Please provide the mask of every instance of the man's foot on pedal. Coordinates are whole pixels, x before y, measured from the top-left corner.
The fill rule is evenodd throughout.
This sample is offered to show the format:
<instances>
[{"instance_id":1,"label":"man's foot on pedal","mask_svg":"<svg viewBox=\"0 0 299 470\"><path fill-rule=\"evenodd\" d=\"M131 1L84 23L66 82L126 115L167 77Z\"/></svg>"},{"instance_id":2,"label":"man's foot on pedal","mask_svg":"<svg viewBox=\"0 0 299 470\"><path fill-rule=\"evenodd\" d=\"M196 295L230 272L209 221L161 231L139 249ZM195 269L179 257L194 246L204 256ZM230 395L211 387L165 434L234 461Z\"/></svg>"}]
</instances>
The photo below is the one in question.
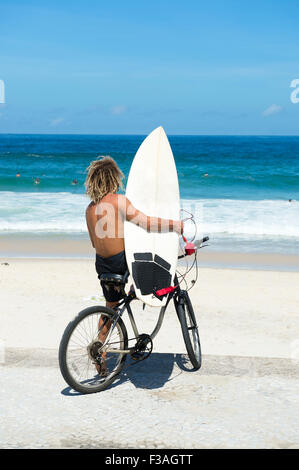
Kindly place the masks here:
<instances>
[{"instance_id":1,"label":"man's foot on pedal","mask_svg":"<svg viewBox=\"0 0 299 470\"><path fill-rule=\"evenodd\" d=\"M133 360L137 361L143 358L144 354L142 352L136 351L132 353L131 352L131 356Z\"/></svg>"},{"instance_id":2,"label":"man's foot on pedal","mask_svg":"<svg viewBox=\"0 0 299 470\"><path fill-rule=\"evenodd\" d=\"M108 373L107 368L105 363L104 362L101 364L95 363L95 366L99 376L102 377L107 377L108 375Z\"/></svg>"}]
</instances>

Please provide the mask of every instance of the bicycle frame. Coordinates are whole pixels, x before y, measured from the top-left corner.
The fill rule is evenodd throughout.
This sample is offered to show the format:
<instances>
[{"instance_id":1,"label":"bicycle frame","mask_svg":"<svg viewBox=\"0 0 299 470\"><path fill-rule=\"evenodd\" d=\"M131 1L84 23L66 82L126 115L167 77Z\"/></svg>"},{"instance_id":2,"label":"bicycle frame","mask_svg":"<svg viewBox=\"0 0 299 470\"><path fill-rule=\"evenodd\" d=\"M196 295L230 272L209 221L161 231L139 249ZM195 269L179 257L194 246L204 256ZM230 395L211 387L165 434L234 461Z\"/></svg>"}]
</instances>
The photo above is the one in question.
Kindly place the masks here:
<instances>
[{"instance_id":1,"label":"bicycle frame","mask_svg":"<svg viewBox=\"0 0 299 470\"><path fill-rule=\"evenodd\" d=\"M161 300L164 299L159 310L156 324L151 334L139 334L132 310L131 305L132 300L138 299L133 288L127 293L123 289L128 279L128 275L121 277L113 275L104 279L110 284L122 288L122 298L113 309L102 306L95 306L84 309L67 325L59 346L59 365L62 375L68 384L75 390L81 393L92 393L104 390L113 382L124 366L127 355L130 354L133 362L137 363L146 358L152 353L153 341L162 325L168 304L172 299L179 320L188 357L195 371L201 368L201 350L197 324L195 315L189 294L189 290L197 280L197 261L195 256L191 268L186 267L185 273L176 273L170 286L166 286L157 290L153 289L152 295ZM206 237L199 241L199 247L185 240L185 253L177 258L193 255L209 237ZM128 331L121 317L127 311L133 332L132 337L128 339ZM196 269L196 277L192 282L192 286L188 288L186 277L195 263ZM73 339L73 334L85 319L87 323L88 329L86 336L86 323L82 323L82 331L78 329L79 338L82 336L78 343L76 335ZM87 352L87 364L85 365L80 362L85 356ZM186 283L185 291L181 289L182 282ZM113 359L118 356L115 366ZM91 377L88 369L91 365ZM110 357L106 358L108 352ZM94 326L94 317L96 322ZM78 368L76 363L78 359Z\"/></svg>"},{"instance_id":2,"label":"bicycle frame","mask_svg":"<svg viewBox=\"0 0 299 470\"><path fill-rule=\"evenodd\" d=\"M133 331L137 340L138 336L139 338L139 333L134 317L130 304L134 300L136 299L136 296L127 295L122 303L118 306L118 310L115 315L113 323L108 334L105 342L108 341L116 324L118 320L123 314L127 310L129 318ZM160 329L163 322L164 317L167 305L168 305L168 300L166 305L160 309L160 311L156 326L150 336L152 340L156 336ZM134 348L130 348L126 350L116 349L103 346L103 352L118 353L130 354Z\"/></svg>"},{"instance_id":3,"label":"bicycle frame","mask_svg":"<svg viewBox=\"0 0 299 470\"><path fill-rule=\"evenodd\" d=\"M176 289L172 292L168 294L166 305L161 308L157 322L155 328L149 336L153 340L159 332L162 325L166 310L167 307L171 299L173 298L174 304L177 313L179 304L184 303L184 299L187 297L189 298L188 293L180 288L179 283ZM124 300L119 303L115 318L108 334L105 342L108 341L116 324L118 320L123 314L127 310L129 318L133 331L137 340L139 333L134 317L132 310L130 305L132 301L136 299L136 295L131 294L129 293L124 299ZM134 348L130 348L125 350L111 348L109 347L105 348L105 345L103 348L103 352L130 354ZM175 283L178 283L176 274L174 279Z\"/></svg>"},{"instance_id":4,"label":"bicycle frame","mask_svg":"<svg viewBox=\"0 0 299 470\"><path fill-rule=\"evenodd\" d=\"M177 274L174 275L174 283L176 287L173 291L168 294L166 305L161 308L156 326L150 336L151 339L155 338L161 327L164 317L166 309L171 299L173 298L176 311L179 319L178 307L186 302L187 304L191 305L189 295L187 291L180 288L178 281ZM127 310L131 325L136 338L136 340L139 336L138 329L134 318L132 310L130 305L131 301L136 299L135 293L129 292L122 301L118 304L115 318L105 341L107 342L118 320L123 314L125 310ZM118 353L130 354L135 348L131 348L126 350L115 349L107 347L105 349L105 342L103 348L103 352ZM195 248L193 244L191 248L191 253L186 248L185 254L178 256L178 259L190 254L200 248ZM209 240L209 237L205 237L199 241L199 246ZM194 318L194 328L197 328L195 316ZM188 241L183 237L186 242Z\"/></svg>"}]
</instances>

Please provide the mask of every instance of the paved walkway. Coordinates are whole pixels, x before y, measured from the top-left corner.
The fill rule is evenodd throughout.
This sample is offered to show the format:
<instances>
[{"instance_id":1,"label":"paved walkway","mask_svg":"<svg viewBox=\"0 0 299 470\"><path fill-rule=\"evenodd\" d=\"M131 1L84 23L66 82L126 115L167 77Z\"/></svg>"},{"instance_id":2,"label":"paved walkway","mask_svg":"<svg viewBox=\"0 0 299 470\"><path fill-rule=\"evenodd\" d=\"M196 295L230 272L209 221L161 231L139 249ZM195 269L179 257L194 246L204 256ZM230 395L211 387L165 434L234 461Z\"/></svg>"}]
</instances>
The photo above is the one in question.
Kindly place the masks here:
<instances>
[{"instance_id":1,"label":"paved walkway","mask_svg":"<svg viewBox=\"0 0 299 470\"><path fill-rule=\"evenodd\" d=\"M183 449L200 448L299 448L299 368L295 361L284 359L219 356L204 356L202 370L195 372L189 371L185 356L165 353L154 353L145 361L125 369L117 381L105 391L97 394L81 395L69 389L60 375L57 360L57 350L7 349L4 364L0 366L1 383L0 408L2 422L0 432L0 448L179 448Z\"/></svg>"}]
</instances>

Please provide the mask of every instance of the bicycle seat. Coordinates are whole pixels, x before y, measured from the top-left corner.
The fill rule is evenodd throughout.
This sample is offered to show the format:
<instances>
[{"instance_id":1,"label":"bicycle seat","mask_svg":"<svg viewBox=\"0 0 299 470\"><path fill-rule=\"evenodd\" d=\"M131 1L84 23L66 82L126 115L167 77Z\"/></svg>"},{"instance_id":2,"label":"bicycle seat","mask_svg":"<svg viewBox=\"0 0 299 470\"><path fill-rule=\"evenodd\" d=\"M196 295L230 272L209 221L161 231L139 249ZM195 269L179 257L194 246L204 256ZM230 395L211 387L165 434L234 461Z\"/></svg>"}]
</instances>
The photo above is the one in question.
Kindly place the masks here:
<instances>
[{"instance_id":1,"label":"bicycle seat","mask_svg":"<svg viewBox=\"0 0 299 470\"><path fill-rule=\"evenodd\" d=\"M100 281L103 281L107 283L111 283L119 285L121 284L125 284L128 280L129 275L129 271L127 270L124 274L104 273L100 275Z\"/></svg>"}]
</instances>

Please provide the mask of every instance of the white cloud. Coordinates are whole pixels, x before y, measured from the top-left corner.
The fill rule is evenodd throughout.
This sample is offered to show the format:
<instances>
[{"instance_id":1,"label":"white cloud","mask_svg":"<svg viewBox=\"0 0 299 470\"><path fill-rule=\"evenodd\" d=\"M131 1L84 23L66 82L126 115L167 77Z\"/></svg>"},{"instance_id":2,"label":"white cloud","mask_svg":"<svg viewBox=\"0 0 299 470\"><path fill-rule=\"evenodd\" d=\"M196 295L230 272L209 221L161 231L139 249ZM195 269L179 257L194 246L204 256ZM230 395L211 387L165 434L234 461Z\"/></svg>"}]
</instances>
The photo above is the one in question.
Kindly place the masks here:
<instances>
[{"instance_id":1,"label":"white cloud","mask_svg":"<svg viewBox=\"0 0 299 470\"><path fill-rule=\"evenodd\" d=\"M115 106L111 108L111 113L114 115L119 115L124 113L124 111L125 113L127 109L126 107L122 105L117 105L119 106Z\"/></svg>"},{"instance_id":2,"label":"white cloud","mask_svg":"<svg viewBox=\"0 0 299 470\"><path fill-rule=\"evenodd\" d=\"M50 126L53 126L54 127L58 125L64 121L65 119L61 117L56 117L58 118L55 118L51 120L50 121Z\"/></svg>"},{"instance_id":3,"label":"white cloud","mask_svg":"<svg viewBox=\"0 0 299 470\"><path fill-rule=\"evenodd\" d=\"M280 113L282 110L283 109L282 106L274 104L272 104L272 105L265 109L262 113L263 116L266 117Z\"/></svg>"}]
</instances>

